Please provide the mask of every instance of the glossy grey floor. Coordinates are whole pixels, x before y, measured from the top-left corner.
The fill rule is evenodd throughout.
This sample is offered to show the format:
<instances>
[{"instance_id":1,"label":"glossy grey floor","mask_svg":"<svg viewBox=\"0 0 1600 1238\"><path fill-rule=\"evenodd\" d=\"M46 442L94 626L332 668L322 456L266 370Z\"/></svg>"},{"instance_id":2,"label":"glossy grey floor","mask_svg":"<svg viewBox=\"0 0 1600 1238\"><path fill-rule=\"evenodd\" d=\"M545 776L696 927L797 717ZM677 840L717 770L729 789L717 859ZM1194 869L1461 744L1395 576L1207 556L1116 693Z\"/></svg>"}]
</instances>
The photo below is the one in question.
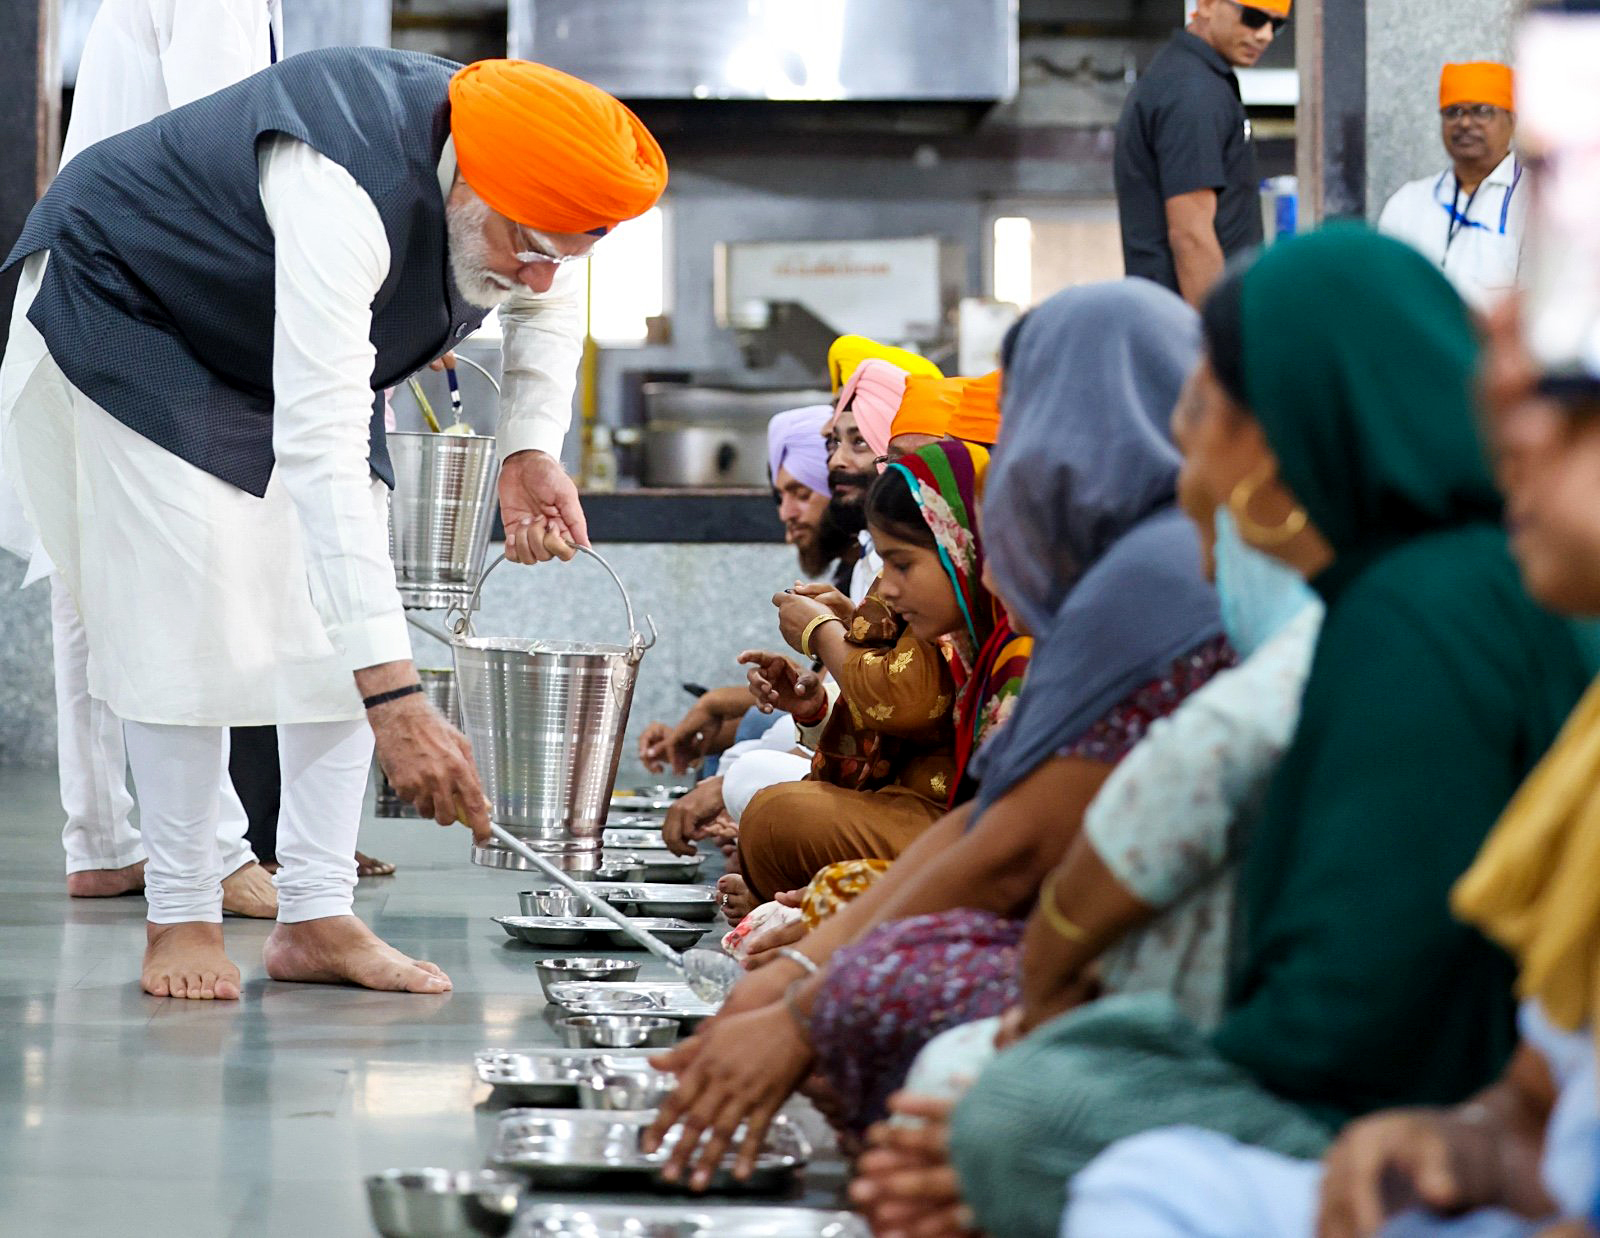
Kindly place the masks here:
<instances>
[{"instance_id":1,"label":"glossy grey floor","mask_svg":"<svg viewBox=\"0 0 1600 1238\"><path fill-rule=\"evenodd\" d=\"M489 917L514 911L525 876L472 867L463 831L415 822L367 821L361 847L400 865L397 877L361 882L356 912L397 947L441 965L455 981L453 994L431 998L274 983L264 977L259 954L270 925L229 920L228 948L246 978L242 1002L205 1003L150 999L135 984L143 936L143 899L73 901L64 896L54 775L7 770L0 783L0 1235L237 1238L317 1238L371 1234L361 1179L367 1173L393 1167L481 1165L497 1117L470 1069L473 1051L488 1046L522 1047L557 1043L529 962L540 955L510 942ZM839 1165L824 1157L807 1177L803 1201L825 1206L838 1200Z\"/></svg>"}]
</instances>

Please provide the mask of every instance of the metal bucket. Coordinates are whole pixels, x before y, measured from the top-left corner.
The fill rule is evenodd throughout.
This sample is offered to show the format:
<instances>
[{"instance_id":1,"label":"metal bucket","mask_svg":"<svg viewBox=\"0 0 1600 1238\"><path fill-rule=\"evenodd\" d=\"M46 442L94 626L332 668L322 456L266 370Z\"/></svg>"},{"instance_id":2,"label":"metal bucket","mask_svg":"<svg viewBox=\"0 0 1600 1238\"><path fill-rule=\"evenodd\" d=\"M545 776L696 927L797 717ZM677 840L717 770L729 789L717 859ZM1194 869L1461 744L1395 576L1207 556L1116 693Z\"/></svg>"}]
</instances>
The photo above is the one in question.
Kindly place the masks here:
<instances>
[{"instance_id":1,"label":"metal bucket","mask_svg":"<svg viewBox=\"0 0 1600 1238\"><path fill-rule=\"evenodd\" d=\"M460 726L454 670L445 668L419 669L418 674L427 698L453 726ZM376 788L374 814L380 818L415 818L419 816L417 810L394 790L382 768L374 757Z\"/></svg>"},{"instance_id":2,"label":"metal bucket","mask_svg":"<svg viewBox=\"0 0 1600 1238\"><path fill-rule=\"evenodd\" d=\"M471 743L494 821L535 850L566 857L561 866L576 871L598 867L603 829L618 769L638 667L646 650L655 644L655 625L647 614L648 638L638 630L628 593L608 563L592 550L581 549L605 568L621 591L630 633L627 645L471 635L469 611L477 593L456 622L457 635L452 642L464 729ZM502 848L476 848L474 860L492 867L526 867L501 858Z\"/></svg>"},{"instance_id":3,"label":"metal bucket","mask_svg":"<svg viewBox=\"0 0 1600 1238\"><path fill-rule=\"evenodd\" d=\"M494 512L493 500L499 469L495 438L487 436L392 431L387 438L396 481L390 504L390 547L403 606L416 609L444 609L465 604L474 595L489 542Z\"/></svg>"}]
</instances>

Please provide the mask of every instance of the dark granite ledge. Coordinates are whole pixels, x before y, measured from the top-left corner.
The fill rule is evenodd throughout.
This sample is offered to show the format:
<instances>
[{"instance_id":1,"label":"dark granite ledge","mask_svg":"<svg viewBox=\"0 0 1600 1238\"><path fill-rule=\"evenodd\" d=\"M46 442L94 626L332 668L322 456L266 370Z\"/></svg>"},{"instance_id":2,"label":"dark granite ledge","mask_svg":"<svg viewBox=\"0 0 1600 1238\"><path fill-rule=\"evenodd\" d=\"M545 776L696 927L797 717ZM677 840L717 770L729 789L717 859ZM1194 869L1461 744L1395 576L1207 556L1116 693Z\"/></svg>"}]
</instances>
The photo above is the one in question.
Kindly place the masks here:
<instances>
[{"instance_id":1,"label":"dark granite ledge","mask_svg":"<svg viewBox=\"0 0 1600 1238\"><path fill-rule=\"evenodd\" d=\"M779 543L784 537L770 489L639 489L604 493L583 493L582 500L591 541L598 546L607 543ZM503 536L496 519L495 538Z\"/></svg>"}]
</instances>

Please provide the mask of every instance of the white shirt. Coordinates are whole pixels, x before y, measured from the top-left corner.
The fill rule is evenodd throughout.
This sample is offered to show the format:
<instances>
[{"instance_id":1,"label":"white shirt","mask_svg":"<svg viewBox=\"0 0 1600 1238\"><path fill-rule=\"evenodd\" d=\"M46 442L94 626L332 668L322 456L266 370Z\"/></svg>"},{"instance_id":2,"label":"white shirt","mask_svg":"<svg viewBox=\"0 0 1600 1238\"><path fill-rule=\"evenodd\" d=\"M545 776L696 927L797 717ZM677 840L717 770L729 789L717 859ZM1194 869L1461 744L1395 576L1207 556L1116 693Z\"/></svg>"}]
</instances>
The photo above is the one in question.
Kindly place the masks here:
<instances>
[{"instance_id":1,"label":"white shirt","mask_svg":"<svg viewBox=\"0 0 1600 1238\"><path fill-rule=\"evenodd\" d=\"M1514 155L1508 155L1471 196L1460 191L1452 169L1404 185L1391 197L1381 213L1378 226L1381 231L1409 243L1438 265L1469 304L1483 311L1514 287L1518 276L1527 211L1528 188L1522 182L1522 170Z\"/></svg>"},{"instance_id":2,"label":"white shirt","mask_svg":"<svg viewBox=\"0 0 1600 1238\"><path fill-rule=\"evenodd\" d=\"M385 523L371 502L368 432L372 406L371 302L389 273L391 255L377 208L348 171L298 140L282 134L262 146L259 161L261 198L276 239L276 303L273 442L279 476L300 515L312 600L347 670L411 658L410 642L395 582ZM582 274L573 263L560 269L549 293L516 292L498 310L503 333L504 380L497 436L501 457L532 448L558 457L570 420L583 335ZM440 167L441 184L454 176L454 154L448 145Z\"/></svg>"},{"instance_id":3,"label":"white shirt","mask_svg":"<svg viewBox=\"0 0 1600 1238\"><path fill-rule=\"evenodd\" d=\"M882 560L876 551L870 532L863 531L858 537L862 553L852 568L849 596L852 603L858 606L864 601L872 585L882 571Z\"/></svg>"},{"instance_id":4,"label":"white shirt","mask_svg":"<svg viewBox=\"0 0 1600 1238\"><path fill-rule=\"evenodd\" d=\"M273 47L282 48L281 0L102 0L86 37L62 159L63 164L87 147L241 80L271 64Z\"/></svg>"}]
</instances>

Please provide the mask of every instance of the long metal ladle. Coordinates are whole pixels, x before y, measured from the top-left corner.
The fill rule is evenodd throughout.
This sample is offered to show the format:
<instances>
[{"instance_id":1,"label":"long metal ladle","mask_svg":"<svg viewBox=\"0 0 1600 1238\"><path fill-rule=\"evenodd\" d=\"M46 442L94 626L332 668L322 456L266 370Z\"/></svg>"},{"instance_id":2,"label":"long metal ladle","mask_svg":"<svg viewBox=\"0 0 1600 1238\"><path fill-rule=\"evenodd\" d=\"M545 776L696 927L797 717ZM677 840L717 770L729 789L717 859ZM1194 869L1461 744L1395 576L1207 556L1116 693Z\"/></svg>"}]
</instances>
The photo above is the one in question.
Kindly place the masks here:
<instances>
[{"instance_id":1,"label":"long metal ladle","mask_svg":"<svg viewBox=\"0 0 1600 1238\"><path fill-rule=\"evenodd\" d=\"M704 1001L720 1004L744 973L736 959L720 952L708 950L691 950L680 953L634 923L605 900L601 894L574 880L497 823L490 822L491 833L503 844L532 864L558 885L579 896L600 916L612 922L632 940L671 966L682 975L693 992Z\"/></svg>"}]
</instances>

